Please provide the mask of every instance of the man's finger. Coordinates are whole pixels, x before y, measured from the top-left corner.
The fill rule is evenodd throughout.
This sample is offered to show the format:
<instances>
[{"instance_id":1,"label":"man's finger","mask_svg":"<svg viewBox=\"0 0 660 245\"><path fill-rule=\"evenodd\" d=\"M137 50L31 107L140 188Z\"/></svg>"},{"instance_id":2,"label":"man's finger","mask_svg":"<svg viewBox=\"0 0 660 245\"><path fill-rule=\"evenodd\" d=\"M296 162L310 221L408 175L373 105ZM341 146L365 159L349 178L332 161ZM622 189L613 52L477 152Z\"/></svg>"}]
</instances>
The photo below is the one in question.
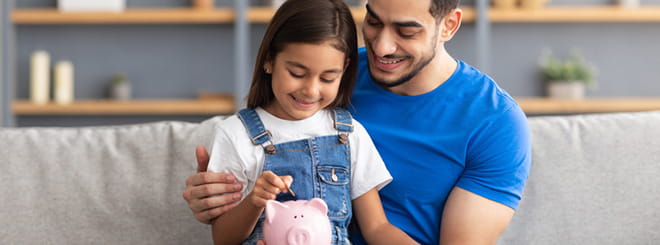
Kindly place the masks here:
<instances>
[{"instance_id":1,"label":"man's finger","mask_svg":"<svg viewBox=\"0 0 660 245\"><path fill-rule=\"evenodd\" d=\"M216 218L230 210L238 205L238 203L233 203L227 205L211 209L206 210L202 212L198 212L194 214L195 218L199 221L206 224L210 224L212 220Z\"/></svg>"},{"instance_id":2,"label":"man's finger","mask_svg":"<svg viewBox=\"0 0 660 245\"><path fill-rule=\"evenodd\" d=\"M200 145L199 144L196 148L195 152L197 160L198 165L197 170L197 172L206 172L210 158L208 153L204 146Z\"/></svg>"},{"instance_id":3,"label":"man's finger","mask_svg":"<svg viewBox=\"0 0 660 245\"><path fill-rule=\"evenodd\" d=\"M201 172L188 177L186 180L186 186L195 186L209 184L218 183L233 184L238 183L234 175L233 174L223 173Z\"/></svg>"},{"instance_id":4,"label":"man's finger","mask_svg":"<svg viewBox=\"0 0 660 245\"><path fill-rule=\"evenodd\" d=\"M190 187L186 191L190 190L190 197L193 199L199 199L210 196L215 195L231 193L240 193L242 188L242 184L238 183L230 184L225 184L221 183L219 184L208 184Z\"/></svg>"},{"instance_id":5,"label":"man's finger","mask_svg":"<svg viewBox=\"0 0 660 245\"><path fill-rule=\"evenodd\" d=\"M203 211L237 203L242 197L241 193L231 193L224 195L213 196L202 199L196 199L190 202L189 206L192 211L196 213Z\"/></svg>"}]
</instances>

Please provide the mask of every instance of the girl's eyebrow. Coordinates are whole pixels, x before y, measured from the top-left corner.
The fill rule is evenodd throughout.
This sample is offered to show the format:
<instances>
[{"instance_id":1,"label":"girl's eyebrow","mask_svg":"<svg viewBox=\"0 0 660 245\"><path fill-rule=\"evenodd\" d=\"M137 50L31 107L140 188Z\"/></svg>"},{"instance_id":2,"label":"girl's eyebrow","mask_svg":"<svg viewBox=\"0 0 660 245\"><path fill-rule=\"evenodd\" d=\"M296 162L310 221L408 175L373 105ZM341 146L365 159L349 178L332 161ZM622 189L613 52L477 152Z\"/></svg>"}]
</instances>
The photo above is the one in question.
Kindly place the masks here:
<instances>
[{"instance_id":1,"label":"girl's eyebrow","mask_svg":"<svg viewBox=\"0 0 660 245\"><path fill-rule=\"evenodd\" d=\"M286 61L284 62L288 65L297 67L303 69L308 70L310 69L305 66L297 62L291 61Z\"/></svg>"},{"instance_id":2,"label":"girl's eyebrow","mask_svg":"<svg viewBox=\"0 0 660 245\"><path fill-rule=\"evenodd\" d=\"M309 68L305 66L304 65L297 62L291 61L285 61L286 64L292 66L300 68L305 70L309 70ZM331 70L326 70L322 72L324 73L340 73L344 70L338 69L329 69Z\"/></svg>"}]
</instances>

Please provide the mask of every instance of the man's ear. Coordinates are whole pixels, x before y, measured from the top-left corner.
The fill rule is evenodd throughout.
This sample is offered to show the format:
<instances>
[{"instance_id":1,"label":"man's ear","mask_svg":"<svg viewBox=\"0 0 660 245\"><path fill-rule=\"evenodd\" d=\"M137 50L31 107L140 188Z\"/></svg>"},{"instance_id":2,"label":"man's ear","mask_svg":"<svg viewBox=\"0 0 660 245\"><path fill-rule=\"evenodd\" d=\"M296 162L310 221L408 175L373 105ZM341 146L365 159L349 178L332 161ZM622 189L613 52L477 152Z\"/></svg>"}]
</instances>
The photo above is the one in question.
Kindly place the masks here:
<instances>
[{"instance_id":1,"label":"man's ear","mask_svg":"<svg viewBox=\"0 0 660 245\"><path fill-rule=\"evenodd\" d=\"M439 26L440 32L438 36L439 41L444 42L451 40L460 27L462 21L463 13L460 8L455 8L448 13L441 21Z\"/></svg>"},{"instance_id":2,"label":"man's ear","mask_svg":"<svg viewBox=\"0 0 660 245\"><path fill-rule=\"evenodd\" d=\"M345 60L345 64L343 69L345 72L348 67L351 61L350 58L346 58Z\"/></svg>"}]
</instances>

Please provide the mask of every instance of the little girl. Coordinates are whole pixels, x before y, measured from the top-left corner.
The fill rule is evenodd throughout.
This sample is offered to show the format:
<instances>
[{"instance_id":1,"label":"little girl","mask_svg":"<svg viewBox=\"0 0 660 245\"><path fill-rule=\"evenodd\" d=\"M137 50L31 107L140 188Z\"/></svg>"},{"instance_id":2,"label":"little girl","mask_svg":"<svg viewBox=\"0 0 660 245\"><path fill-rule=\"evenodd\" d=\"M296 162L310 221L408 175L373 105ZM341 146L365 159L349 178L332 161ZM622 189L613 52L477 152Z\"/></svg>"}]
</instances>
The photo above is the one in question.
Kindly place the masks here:
<instances>
[{"instance_id":1,"label":"little girl","mask_svg":"<svg viewBox=\"0 0 660 245\"><path fill-rule=\"evenodd\" d=\"M341 0L289 0L278 9L266 31L258 54L246 108L226 119L218 126L209 165L209 171L231 173L247 187L242 190L244 198L237 206L212 222L214 244L253 244L262 239L263 211L267 200L308 200L315 197L321 198L328 204L334 244L349 244L347 229L354 209L360 228L368 242L374 244L409 244L416 243L403 232L389 223L384 213L377 190L388 184L391 178L366 131L345 109L349 104L357 69L357 41L355 25L349 9Z\"/></svg>"}]
</instances>

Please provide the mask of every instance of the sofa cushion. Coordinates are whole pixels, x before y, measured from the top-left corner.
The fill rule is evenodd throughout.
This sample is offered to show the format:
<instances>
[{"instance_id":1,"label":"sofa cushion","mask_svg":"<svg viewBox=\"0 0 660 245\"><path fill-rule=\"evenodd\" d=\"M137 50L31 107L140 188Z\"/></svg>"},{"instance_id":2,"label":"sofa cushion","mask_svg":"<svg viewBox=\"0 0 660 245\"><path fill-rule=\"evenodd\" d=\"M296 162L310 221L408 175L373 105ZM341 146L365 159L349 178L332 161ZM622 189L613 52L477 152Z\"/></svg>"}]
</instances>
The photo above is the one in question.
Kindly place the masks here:
<instances>
[{"instance_id":1,"label":"sofa cushion","mask_svg":"<svg viewBox=\"0 0 660 245\"><path fill-rule=\"evenodd\" d=\"M634 113L600 114L573 116L539 117L529 119L532 136L533 159L531 171L520 205L511 223L501 238L499 244L635 244L652 244L660 241L660 142L660 112L638 112Z\"/></svg>"},{"instance_id":2,"label":"sofa cushion","mask_svg":"<svg viewBox=\"0 0 660 245\"><path fill-rule=\"evenodd\" d=\"M0 157L2 161L0 175L0 192L2 196L0 203L0 244L211 244L209 226L196 222L181 195L185 185L185 178L195 172L194 146L198 144L208 145L213 134L213 126L220 118L212 118L201 124L178 122L162 122L124 126L69 128L18 128L0 129Z\"/></svg>"}]
</instances>

